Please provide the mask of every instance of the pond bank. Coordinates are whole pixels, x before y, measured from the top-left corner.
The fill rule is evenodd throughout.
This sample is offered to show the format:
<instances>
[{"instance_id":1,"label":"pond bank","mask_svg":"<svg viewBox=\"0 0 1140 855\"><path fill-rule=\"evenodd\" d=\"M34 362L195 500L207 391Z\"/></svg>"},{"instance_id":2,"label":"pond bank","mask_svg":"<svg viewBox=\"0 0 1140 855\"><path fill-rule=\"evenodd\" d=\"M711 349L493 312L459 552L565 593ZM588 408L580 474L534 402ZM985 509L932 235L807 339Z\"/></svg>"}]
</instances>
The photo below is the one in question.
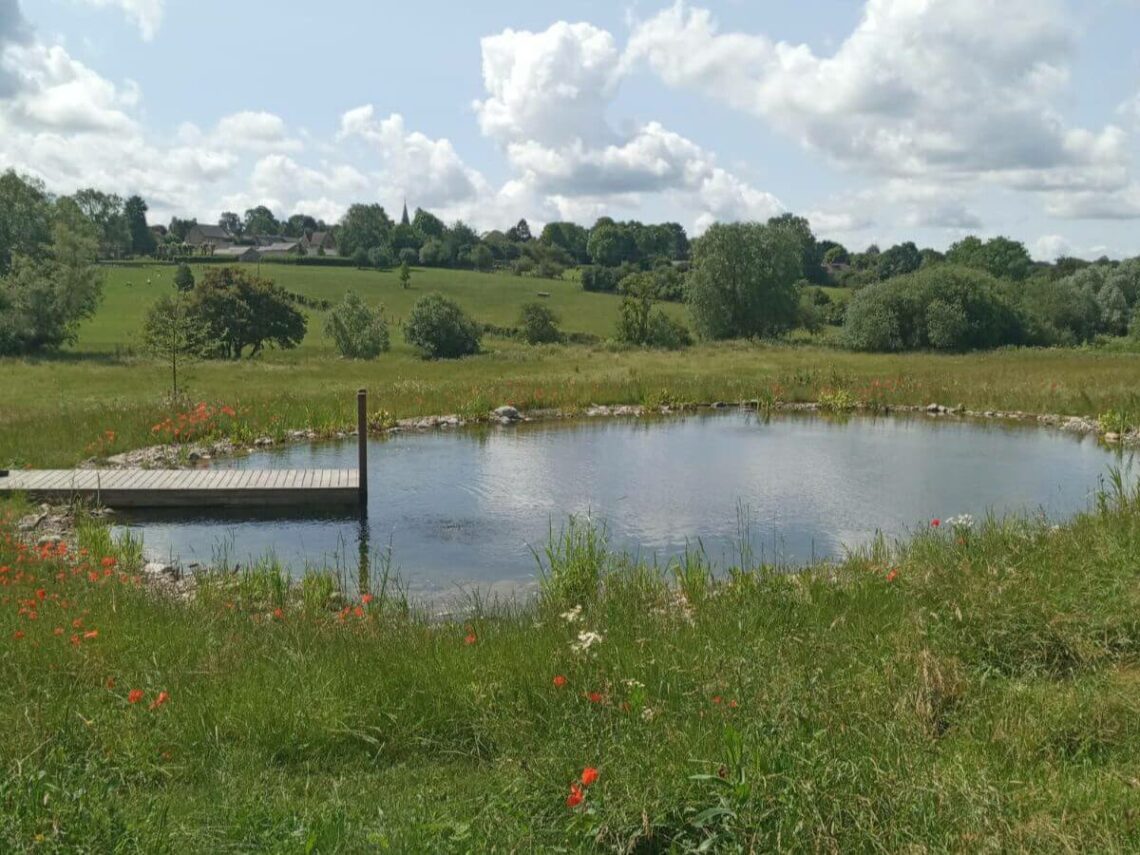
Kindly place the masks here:
<instances>
[{"instance_id":1,"label":"pond bank","mask_svg":"<svg viewBox=\"0 0 1140 855\"><path fill-rule=\"evenodd\" d=\"M924 415L934 418L954 418L1036 424L1082 435L1096 435L1109 445L1140 446L1140 429L1122 434L1103 430L1096 418L1057 414L1038 414L1019 411L989 410L981 411L938 404L873 406L855 404L838 407L827 402L763 402L753 399L730 403L724 401L664 404L654 407L642 404L592 405L584 409L536 409L523 412L507 404L476 418L447 414L392 420L374 418L369 428L369 436L380 436L407 431L449 430L478 425L607 418L638 418L689 414L697 412L736 409L773 413L821 413L831 415L865 414L880 415ZM279 437L261 436L248 443L235 442L229 438L193 443L149 446L102 458L89 458L80 464L80 468L196 468L208 465L211 460L293 443L348 439L357 436L357 430L318 431L311 429L290 429Z\"/></svg>"}]
</instances>

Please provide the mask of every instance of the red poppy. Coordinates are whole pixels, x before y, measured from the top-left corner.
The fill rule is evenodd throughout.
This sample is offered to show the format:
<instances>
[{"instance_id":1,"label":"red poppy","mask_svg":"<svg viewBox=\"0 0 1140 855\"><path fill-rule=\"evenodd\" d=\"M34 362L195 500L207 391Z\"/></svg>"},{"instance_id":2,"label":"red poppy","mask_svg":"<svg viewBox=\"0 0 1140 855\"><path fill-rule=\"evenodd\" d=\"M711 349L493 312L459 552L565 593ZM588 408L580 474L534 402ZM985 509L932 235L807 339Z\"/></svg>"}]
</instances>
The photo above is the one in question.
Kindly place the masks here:
<instances>
[{"instance_id":1,"label":"red poppy","mask_svg":"<svg viewBox=\"0 0 1140 855\"><path fill-rule=\"evenodd\" d=\"M931 526L936 528L940 526L941 524L941 520L937 518L931 520Z\"/></svg>"},{"instance_id":2,"label":"red poppy","mask_svg":"<svg viewBox=\"0 0 1140 855\"><path fill-rule=\"evenodd\" d=\"M166 703L169 699L169 693L161 690L155 700L150 704L149 709L154 710Z\"/></svg>"},{"instance_id":3,"label":"red poppy","mask_svg":"<svg viewBox=\"0 0 1140 855\"><path fill-rule=\"evenodd\" d=\"M598 770L594 767L586 767L583 771L581 777L581 783L583 787L588 787L597 781L599 776Z\"/></svg>"},{"instance_id":4,"label":"red poppy","mask_svg":"<svg viewBox=\"0 0 1140 855\"><path fill-rule=\"evenodd\" d=\"M567 683L567 678L562 675L556 675L553 679L553 684L556 688L560 688L564 687Z\"/></svg>"},{"instance_id":5,"label":"red poppy","mask_svg":"<svg viewBox=\"0 0 1140 855\"><path fill-rule=\"evenodd\" d=\"M129 704L136 704L144 698L145 694L143 690L139 689L132 689L128 694L127 699Z\"/></svg>"},{"instance_id":6,"label":"red poppy","mask_svg":"<svg viewBox=\"0 0 1140 855\"><path fill-rule=\"evenodd\" d=\"M359 618L363 618L365 613L363 607L358 605L353 608L353 615Z\"/></svg>"},{"instance_id":7,"label":"red poppy","mask_svg":"<svg viewBox=\"0 0 1140 855\"><path fill-rule=\"evenodd\" d=\"M97 629L93 629L84 633L82 638L89 640L94 639L98 637L99 633Z\"/></svg>"},{"instance_id":8,"label":"red poppy","mask_svg":"<svg viewBox=\"0 0 1140 855\"><path fill-rule=\"evenodd\" d=\"M469 633L464 639L464 643L467 645L474 645L477 641L477 636L473 633Z\"/></svg>"},{"instance_id":9,"label":"red poppy","mask_svg":"<svg viewBox=\"0 0 1140 855\"><path fill-rule=\"evenodd\" d=\"M373 595L369 593L362 594L361 600L364 605L370 604L374 599Z\"/></svg>"},{"instance_id":10,"label":"red poppy","mask_svg":"<svg viewBox=\"0 0 1140 855\"><path fill-rule=\"evenodd\" d=\"M590 702L597 704L603 703L603 695L600 693L595 691L587 694L587 697Z\"/></svg>"},{"instance_id":11,"label":"red poppy","mask_svg":"<svg viewBox=\"0 0 1140 855\"><path fill-rule=\"evenodd\" d=\"M711 698L711 702L716 705L722 704L722 696L716 695Z\"/></svg>"},{"instance_id":12,"label":"red poppy","mask_svg":"<svg viewBox=\"0 0 1140 855\"><path fill-rule=\"evenodd\" d=\"M36 595L37 599L41 600L41 601L45 599L46 595L46 591L42 588L36 590Z\"/></svg>"},{"instance_id":13,"label":"red poppy","mask_svg":"<svg viewBox=\"0 0 1140 855\"><path fill-rule=\"evenodd\" d=\"M566 800L567 807L574 808L581 804L584 798L583 790L575 783L570 786L570 793Z\"/></svg>"},{"instance_id":14,"label":"red poppy","mask_svg":"<svg viewBox=\"0 0 1140 855\"><path fill-rule=\"evenodd\" d=\"M61 636L64 632L63 627L56 627L53 631L54 636Z\"/></svg>"},{"instance_id":15,"label":"red poppy","mask_svg":"<svg viewBox=\"0 0 1140 855\"><path fill-rule=\"evenodd\" d=\"M886 579L887 582L892 582L896 580L899 574L897 569L891 569L889 573L887 574Z\"/></svg>"},{"instance_id":16,"label":"red poppy","mask_svg":"<svg viewBox=\"0 0 1140 855\"><path fill-rule=\"evenodd\" d=\"M102 567L107 568L113 567L116 563L116 559L112 556L105 556L101 561Z\"/></svg>"},{"instance_id":17,"label":"red poppy","mask_svg":"<svg viewBox=\"0 0 1140 855\"><path fill-rule=\"evenodd\" d=\"M13 638L17 640L24 639L25 635L24 631L18 630L13 633Z\"/></svg>"},{"instance_id":18,"label":"red poppy","mask_svg":"<svg viewBox=\"0 0 1140 855\"><path fill-rule=\"evenodd\" d=\"M284 620L284 613L282 608L278 607L273 611L273 617L278 620Z\"/></svg>"}]
</instances>

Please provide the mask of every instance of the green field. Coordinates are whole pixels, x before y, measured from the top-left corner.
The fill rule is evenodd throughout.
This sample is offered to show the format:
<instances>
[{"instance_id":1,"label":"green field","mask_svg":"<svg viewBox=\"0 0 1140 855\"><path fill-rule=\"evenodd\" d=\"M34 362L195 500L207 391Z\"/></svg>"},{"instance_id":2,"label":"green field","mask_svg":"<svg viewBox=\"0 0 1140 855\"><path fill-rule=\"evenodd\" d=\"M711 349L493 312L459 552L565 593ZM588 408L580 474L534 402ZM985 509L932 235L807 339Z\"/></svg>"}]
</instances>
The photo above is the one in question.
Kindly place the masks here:
<instances>
[{"instance_id":1,"label":"green field","mask_svg":"<svg viewBox=\"0 0 1140 855\"><path fill-rule=\"evenodd\" d=\"M504 274L413 267L411 288L401 288L397 270L365 270L343 267L317 267L267 263L260 266L260 274L293 293L337 303L352 289L371 305L383 306L390 323L398 324L407 314L417 297L436 291L459 301L478 321L499 326L516 326L522 304L540 299L561 315L565 331L588 333L603 338L612 336L618 316L619 296L584 292L576 281L526 278ZM148 306L160 296L170 293L173 266L131 264L105 267L104 302L97 317L83 326L75 351L102 354L120 352L138 338ZM300 358L317 354L336 356L323 331L325 312L307 309L309 333L295 355ZM395 351L412 352L397 334L392 340ZM673 315L686 317L683 306L666 304ZM202 274L207 265L192 266L196 278ZM256 265L242 265L245 270L257 270ZM549 293L549 298L538 297L539 292Z\"/></svg>"}]
</instances>

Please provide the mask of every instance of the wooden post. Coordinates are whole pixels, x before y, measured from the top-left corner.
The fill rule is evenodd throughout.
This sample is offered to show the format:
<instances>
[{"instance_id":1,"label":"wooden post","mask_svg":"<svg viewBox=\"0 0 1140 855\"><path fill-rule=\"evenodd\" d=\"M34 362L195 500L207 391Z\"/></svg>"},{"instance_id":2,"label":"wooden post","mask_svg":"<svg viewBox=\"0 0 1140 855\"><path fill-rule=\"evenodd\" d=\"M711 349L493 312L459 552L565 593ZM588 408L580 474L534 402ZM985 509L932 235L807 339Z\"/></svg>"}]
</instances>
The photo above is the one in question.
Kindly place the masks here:
<instances>
[{"instance_id":1,"label":"wooden post","mask_svg":"<svg viewBox=\"0 0 1140 855\"><path fill-rule=\"evenodd\" d=\"M367 453L368 431L367 396L367 389L359 389L357 395L358 447L358 464L359 494L362 507L366 505L368 492L367 475Z\"/></svg>"}]
</instances>

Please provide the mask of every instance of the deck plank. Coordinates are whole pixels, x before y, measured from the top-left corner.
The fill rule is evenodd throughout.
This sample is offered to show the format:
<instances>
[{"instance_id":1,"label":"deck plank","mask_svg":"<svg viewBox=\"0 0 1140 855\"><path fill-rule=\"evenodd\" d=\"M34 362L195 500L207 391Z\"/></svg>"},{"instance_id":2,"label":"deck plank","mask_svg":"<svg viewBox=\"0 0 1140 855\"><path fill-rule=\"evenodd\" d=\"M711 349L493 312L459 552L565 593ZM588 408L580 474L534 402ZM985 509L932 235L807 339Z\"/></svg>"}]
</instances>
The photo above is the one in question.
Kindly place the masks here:
<instances>
[{"instance_id":1,"label":"deck plank","mask_svg":"<svg viewBox=\"0 0 1140 855\"><path fill-rule=\"evenodd\" d=\"M255 470L251 469L141 470L106 470L19 470L0 480L0 494L25 493L38 498L56 499L77 497L96 499L111 507L178 507L303 505L356 504L360 501L357 470L330 469Z\"/></svg>"}]
</instances>

